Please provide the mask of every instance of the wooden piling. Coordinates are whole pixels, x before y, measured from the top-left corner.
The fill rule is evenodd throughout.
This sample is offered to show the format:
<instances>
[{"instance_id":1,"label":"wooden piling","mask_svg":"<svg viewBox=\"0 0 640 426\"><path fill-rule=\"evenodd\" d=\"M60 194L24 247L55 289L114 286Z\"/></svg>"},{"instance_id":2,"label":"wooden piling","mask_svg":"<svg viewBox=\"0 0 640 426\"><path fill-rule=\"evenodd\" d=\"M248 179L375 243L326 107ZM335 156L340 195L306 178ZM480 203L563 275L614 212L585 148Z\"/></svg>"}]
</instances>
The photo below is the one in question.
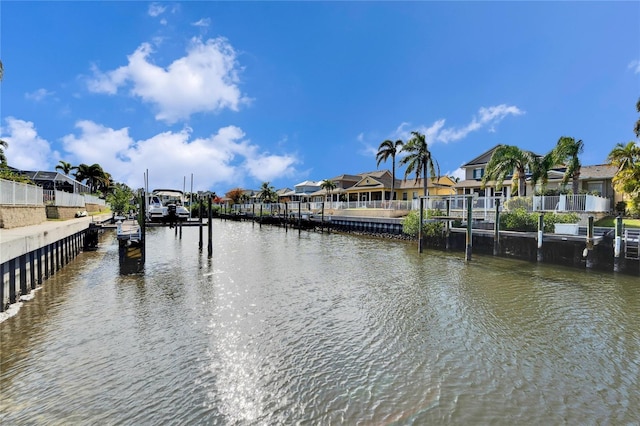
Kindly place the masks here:
<instances>
[{"instance_id":1,"label":"wooden piling","mask_svg":"<svg viewBox=\"0 0 640 426\"><path fill-rule=\"evenodd\" d=\"M622 218L620 215L615 218L615 229L614 252L614 272L620 272L622 269L622 260L621 255L622 249L621 251L622 245L622 225L623 223Z\"/></svg>"},{"instance_id":2,"label":"wooden piling","mask_svg":"<svg viewBox=\"0 0 640 426\"><path fill-rule=\"evenodd\" d=\"M213 229L212 222L212 203L211 196L208 196L208 258L212 257L213 248L212 243L212 227Z\"/></svg>"},{"instance_id":3,"label":"wooden piling","mask_svg":"<svg viewBox=\"0 0 640 426\"><path fill-rule=\"evenodd\" d=\"M203 211L202 207L202 203L200 200L199 205L199 251L202 252L203 248L203 224L202 215Z\"/></svg>"},{"instance_id":4,"label":"wooden piling","mask_svg":"<svg viewBox=\"0 0 640 426\"><path fill-rule=\"evenodd\" d=\"M472 261L472 208L473 196L467 196L467 225L466 238L465 257L465 261Z\"/></svg>"},{"instance_id":5,"label":"wooden piling","mask_svg":"<svg viewBox=\"0 0 640 426\"><path fill-rule=\"evenodd\" d=\"M445 245L446 251L450 249L451 227L451 220L446 220L445 223ZM450 199L446 199L445 201L446 209L446 217L449 218L451 217L451 210Z\"/></svg>"},{"instance_id":6,"label":"wooden piling","mask_svg":"<svg viewBox=\"0 0 640 426\"><path fill-rule=\"evenodd\" d=\"M538 218L538 222L537 243L537 261L539 262L543 262L543 241L544 219L544 215L541 213Z\"/></svg>"},{"instance_id":7,"label":"wooden piling","mask_svg":"<svg viewBox=\"0 0 640 426\"><path fill-rule=\"evenodd\" d=\"M589 215L588 220L587 234L586 241L586 266L589 270L594 267L596 263L596 260L593 254L594 244L594 217Z\"/></svg>"},{"instance_id":8,"label":"wooden piling","mask_svg":"<svg viewBox=\"0 0 640 426\"><path fill-rule=\"evenodd\" d=\"M500 225L500 200L496 200L495 213L494 233L493 250L493 255L498 256L500 252L500 241L499 237Z\"/></svg>"},{"instance_id":9,"label":"wooden piling","mask_svg":"<svg viewBox=\"0 0 640 426\"><path fill-rule=\"evenodd\" d=\"M419 198L419 214L418 235L418 253L422 253L423 251L423 220L424 216L423 207L423 203L424 199L422 198L423 197Z\"/></svg>"}]
</instances>

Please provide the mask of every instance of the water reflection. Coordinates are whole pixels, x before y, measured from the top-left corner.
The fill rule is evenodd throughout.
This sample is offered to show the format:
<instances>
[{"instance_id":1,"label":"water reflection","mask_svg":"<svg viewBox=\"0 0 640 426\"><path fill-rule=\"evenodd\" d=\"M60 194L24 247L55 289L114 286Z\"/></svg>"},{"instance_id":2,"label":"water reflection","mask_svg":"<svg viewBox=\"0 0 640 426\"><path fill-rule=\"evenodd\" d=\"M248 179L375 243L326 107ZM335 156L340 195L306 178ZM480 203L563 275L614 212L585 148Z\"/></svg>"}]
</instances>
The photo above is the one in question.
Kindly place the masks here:
<instances>
[{"instance_id":1,"label":"water reflection","mask_svg":"<svg viewBox=\"0 0 640 426\"><path fill-rule=\"evenodd\" d=\"M118 266L118 243L106 234L97 252L83 254L45 285L18 315L0 324L0 386L0 424L102 423L313 424L554 423L633 423L639 421L640 284L633 278L478 256L466 264L461 255L427 251L419 256L413 244L334 234L301 233L237 222L215 222L213 259L198 251L198 228L184 228L182 240L165 227L149 231L145 273L121 275Z\"/></svg>"}]
</instances>

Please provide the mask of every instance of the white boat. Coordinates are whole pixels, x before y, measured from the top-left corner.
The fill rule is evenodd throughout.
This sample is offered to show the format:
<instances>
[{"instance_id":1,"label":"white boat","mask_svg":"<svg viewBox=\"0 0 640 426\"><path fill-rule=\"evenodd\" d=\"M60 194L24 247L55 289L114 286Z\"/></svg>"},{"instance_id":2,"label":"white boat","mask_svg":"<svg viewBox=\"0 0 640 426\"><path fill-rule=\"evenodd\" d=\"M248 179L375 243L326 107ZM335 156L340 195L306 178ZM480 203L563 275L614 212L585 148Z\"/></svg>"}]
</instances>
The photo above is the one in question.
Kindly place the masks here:
<instances>
[{"instance_id":1,"label":"white boat","mask_svg":"<svg viewBox=\"0 0 640 426\"><path fill-rule=\"evenodd\" d=\"M182 191L170 189L154 189L149 197L147 212L148 219L152 222L168 222L173 217L177 220L183 221L189 219L189 212L185 206L184 208L184 195Z\"/></svg>"}]
</instances>

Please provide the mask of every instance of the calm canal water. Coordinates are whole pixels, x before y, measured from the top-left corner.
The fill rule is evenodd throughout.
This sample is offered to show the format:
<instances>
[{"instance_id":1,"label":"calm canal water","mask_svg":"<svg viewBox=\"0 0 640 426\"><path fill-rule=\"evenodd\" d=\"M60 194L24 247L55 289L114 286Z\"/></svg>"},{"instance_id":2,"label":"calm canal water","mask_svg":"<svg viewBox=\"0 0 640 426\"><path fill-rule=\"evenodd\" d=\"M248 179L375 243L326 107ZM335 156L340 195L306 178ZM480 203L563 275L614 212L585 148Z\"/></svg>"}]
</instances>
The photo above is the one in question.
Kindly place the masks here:
<instances>
[{"instance_id":1,"label":"calm canal water","mask_svg":"<svg viewBox=\"0 0 640 426\"><path fill-rule=\"evenodd\" d=\"M198 228L184 228L182 241L168 227L149 230L146 272L139 275L119 275L117 242L111 233L103 235L99 251L83 254L49 281L14 316L0 323L0 424L111 424L318 425L341 424L637 424L640 420L640 281L637 277L612 275L474 255L473 263L465 263L462 254L427 251L419 256L414 243L333 234L307 233L246 223L215 221L213 260L198 252Z\"/></svg>"}]
</instances>

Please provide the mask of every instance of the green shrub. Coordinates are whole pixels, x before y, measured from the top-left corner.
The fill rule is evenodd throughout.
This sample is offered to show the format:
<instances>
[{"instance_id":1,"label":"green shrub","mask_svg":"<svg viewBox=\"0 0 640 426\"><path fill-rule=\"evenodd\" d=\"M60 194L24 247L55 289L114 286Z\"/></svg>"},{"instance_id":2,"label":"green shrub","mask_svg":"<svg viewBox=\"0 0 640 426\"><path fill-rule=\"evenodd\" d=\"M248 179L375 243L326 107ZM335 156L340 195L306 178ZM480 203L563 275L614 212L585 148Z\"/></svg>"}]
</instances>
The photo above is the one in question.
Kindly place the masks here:
<instances>
[{"instance_id":1,"label":"green shrub","mask_svg":"<svg viewBox=\"0 0 640 426\"><path fill-rule=\"evenodd\" d=\"M439 221L435 221L433 222L428 222L423 224L423 236L428 237L437 237L442 236L444 230L444 226L443 222Z\"/></svg>"},{"instance_id":2,"label":"green shrub","mask_svg":"<svg viewBox=\"0 0 640 426\"><path fill-rule=\"evenodd\" d=\"M506 201L504 206L506 210L510 211L514 211L518 209L523 209L526 211L531 210L533 201L531 197L513 197Z\"/></svg>"},{"instance_id":3,"label":"green shrub","mask_svg":"<svg viewBox=\"0 0 640 426\"><path fill-rule=\"evenodd\" d=\"M431 209L427 210L427 217L436 217L445 216L446 214L442 210L438 209Z\"/></svg>"},{"instance_id":4,"label":"green shrub","mask_svg":"<svg viewBox=\"0 0 640 426\"><path fill-rule=\"evenodd\" d=\"M502 214L500 218L500 228L504 230L527 232L537 230L538 222L537 216L530 213L523 207L519 207Z\"/></svg>"},{"instance_id":5,"label":"green shrub","mask_svg":"<svg viewBox=\"0 0 640 426\"><path fill-rule=\"evenodd\" d=\"M539 218L540 213L534 212L529 212L525 209L521 207L509 212L503 213L500 219L500 227L504 230L527 232L537 231ZM544 229L543 231L549 233L554 231L554 225L557 223L575 223L579 222L579 216L575 213L564 213L546 212L543 217Z\"/></svg>"},{"instance_id":6,"label":"green shrub","mask_svg":"<svg viewBox=\"0 0 640 426\"><path fill-rule=\"evenodd\" d=\"M411 236L415 236L418 234L419 220L419 215L417 211L412 210L402 219L403 233Z\"/></svg>"},{"instance_id":7,"label":"green shrub","mask_svg":"<svg viewBox=\"0 0 640 426\"><path fill-rule=\"evenodd\" d=\"M544 225L544 232L555 232L555 223L576 223L580 220L579 216L575 213L564 213L546 212L543 217Z\"/></svg>"},{"instance_id":8,"label":"green shrub","mask_svg":"<svg viewBox=\"0 0 640 426\"><path fill-rule=\"evenodd\" d=\"M418 235L419 227L419 211L410 211L408 215L402 220L403 233L414 237ZM428 222L423 219L423 236L434 237L442 235L444 227L443 222L438 221Z\"/></svg>"}]
</instances>

